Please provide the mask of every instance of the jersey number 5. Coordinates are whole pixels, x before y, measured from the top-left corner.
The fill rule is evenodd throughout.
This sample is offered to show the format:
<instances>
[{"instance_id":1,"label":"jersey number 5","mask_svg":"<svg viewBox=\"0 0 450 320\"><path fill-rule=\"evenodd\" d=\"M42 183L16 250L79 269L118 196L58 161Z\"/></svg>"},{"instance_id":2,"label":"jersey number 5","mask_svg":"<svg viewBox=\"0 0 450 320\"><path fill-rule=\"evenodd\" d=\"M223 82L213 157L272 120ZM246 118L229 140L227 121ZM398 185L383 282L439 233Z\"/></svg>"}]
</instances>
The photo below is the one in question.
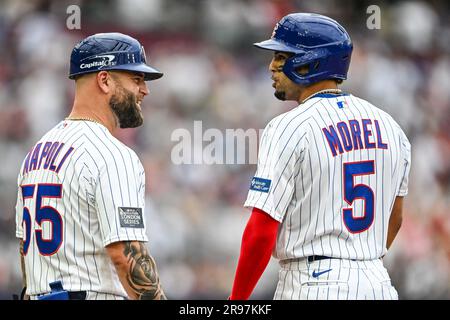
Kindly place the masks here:
<instances>
[{"instance_id":1,"label":"jersey number 5","mask_svg":"<svg viewBox=\"0 0 450 320\"><path fill-rule=\"evenodd\" d=\"M41 255L52 255L57 252L62 242L62 219L60 213L55 208L48 206L42 206L42 198L61 198L62 190L62 184L38 184L37 187L35 213L35 221L41 228L43 222L47 221L51 223L51 234L50 239L44 239L42 233L42 229L38 229L34 231L36 239L36 244ZM26 256L31 240L32 220L29 208L25 206L25 199L33 198L36 185L23 185L21 187L24 204L23 213L23 220L25 235L23 251Z\"/></svg>"},{"instance_id":2,"label":"jersey number 5","mask_svg":"<svg viewBox=\"0 0 450 320\"><path fill-rule=\"evenodd\" d=\"M355 200L360 199L364 200L364 211L362 217L354 217L353 212L353 208L347 208L343 209L343 216L344 224L351 233L358 233L367 230L372 224L374 217L374 191L367 185L361 184L355 185L353 177L358 176L374 174L374 160L368 161L344 163L343 167L344 191L344 199L350 207Z\"/></svg>"}]
</instances>

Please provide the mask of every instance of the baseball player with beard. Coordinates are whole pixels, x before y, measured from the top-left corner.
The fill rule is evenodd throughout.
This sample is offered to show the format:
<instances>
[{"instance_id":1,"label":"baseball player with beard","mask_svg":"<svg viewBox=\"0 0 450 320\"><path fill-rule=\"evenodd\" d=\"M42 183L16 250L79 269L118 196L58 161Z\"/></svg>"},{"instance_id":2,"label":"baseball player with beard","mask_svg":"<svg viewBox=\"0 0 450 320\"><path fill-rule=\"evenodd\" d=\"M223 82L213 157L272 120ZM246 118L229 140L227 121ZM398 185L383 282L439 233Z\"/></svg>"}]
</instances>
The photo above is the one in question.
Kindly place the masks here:
<instances>
[{"instance_id":1,"label":"baseball player with beard","mask_svg":"<svg viewBox=\"0 0 450 320\"><path fill-rule=\"evenodd\" d=\"M136 154L112 135L117 128L134 128L143 124L141 102L149 92L145 81L161 78L162 73L147 65L144 49L136 39L120 33L102 33L90 36L78 43L72 51L69 78L75 80L76 90L73 108L69 116L44 135L30 150L23 163L18 178L18 193L16 209L16 235L20 240L22 267L26 295L33 299L166 299L161 287L155 261L148 252L144 209L145 175L143 167Z\"/></svg>"},{"instance_id":2,"label":"baseball player with beard","mask_svg":"<svg viewBox=\"0 0 450 320\"><path fill-rule=\"evenodd\" d=\"M272 254L279 261L281 268L274 299L399 299L382 260L401 226L403 198L407 193L408 178L411 162L410 145L406 136L391 116L361 98L341 91L338 86L347 76L353 46L350 37L342 26L330 18L316 14L298 13L285 16L277 24L270 39L256 44L259 48L273 51L274 55L269 67L274 82L275 96L281 100L293 100L299 103L298 107L276 117L267 125L261 138L257 170L252 180L245 206L254 209L243 234L240 256L230 299L248 299L265 268Z\"/></svg>"}]
</instances>

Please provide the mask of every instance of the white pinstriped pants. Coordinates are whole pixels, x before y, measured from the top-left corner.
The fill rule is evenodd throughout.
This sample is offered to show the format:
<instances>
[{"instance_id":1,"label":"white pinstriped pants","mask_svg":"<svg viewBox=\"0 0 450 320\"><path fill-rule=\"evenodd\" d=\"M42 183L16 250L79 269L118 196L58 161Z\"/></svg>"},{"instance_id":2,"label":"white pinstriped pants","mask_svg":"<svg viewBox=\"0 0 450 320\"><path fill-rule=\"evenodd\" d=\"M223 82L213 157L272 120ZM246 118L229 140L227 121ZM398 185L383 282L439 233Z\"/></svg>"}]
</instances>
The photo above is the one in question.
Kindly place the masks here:
<instances>
[{"instance_id":1,"label":"white pinstriped pants","mask_svg":"<svg viewBox=\"0 0 450 320\"><path fill-rule=\"evenodd\" d=\"M387 271L383 264L381 259L358 261L339 259L326 259L315 261L309 263L305 257L304 259L284 260L280 261L281 270L279 272L279 279L274 297L274 300L358 300L362 299L377 300L398 300L398 294L396 290L392 285Z\"/></svg>"}]
</instances>

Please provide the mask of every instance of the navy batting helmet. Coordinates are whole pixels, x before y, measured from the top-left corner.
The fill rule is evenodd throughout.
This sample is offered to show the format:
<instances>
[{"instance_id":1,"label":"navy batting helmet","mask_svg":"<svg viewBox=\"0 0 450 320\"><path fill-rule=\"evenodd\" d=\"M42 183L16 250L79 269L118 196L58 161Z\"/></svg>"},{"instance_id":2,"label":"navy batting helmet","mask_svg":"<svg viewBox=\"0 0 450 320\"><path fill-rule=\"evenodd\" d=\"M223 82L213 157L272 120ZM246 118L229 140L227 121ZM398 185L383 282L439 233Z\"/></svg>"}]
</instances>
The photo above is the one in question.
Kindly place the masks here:
<instances>
[{"instance_id":1,"label":"navy batting helmet","mask_svg":"<svg viewBox=\"0 0 450 320\"><path fill-rule=\"evenodd\" d=\"M71 56L69 78L72 79L79 75L106 70L124 70L144 73L144 81L157 79L163 76L163 73L147 65L145 53L143 46L135 39L127 35L119 33L100 33L89 36L77 44L72 51Z\"/></svg>"},{"instance_id":2,"label":"navy batting helmet","mask_svg":"<svg viewBox=\"0 0 450 320\"><path fill-rule=\"evenodd\" d=\"M353 47L350 37L344 28L334 20L323 15L307 13L297 13L287 15L280 20L275 27L272 34L271 39L253 44L260 48L275 51L294 53L295 54L287 59L283 67L283 71L289 79L298 84L303 85L309 85L316 82L327 79L346 79ZM305 74L299 74L296 70L302 66L308 66L310 70Z\"/></svg>"}]
</instances>

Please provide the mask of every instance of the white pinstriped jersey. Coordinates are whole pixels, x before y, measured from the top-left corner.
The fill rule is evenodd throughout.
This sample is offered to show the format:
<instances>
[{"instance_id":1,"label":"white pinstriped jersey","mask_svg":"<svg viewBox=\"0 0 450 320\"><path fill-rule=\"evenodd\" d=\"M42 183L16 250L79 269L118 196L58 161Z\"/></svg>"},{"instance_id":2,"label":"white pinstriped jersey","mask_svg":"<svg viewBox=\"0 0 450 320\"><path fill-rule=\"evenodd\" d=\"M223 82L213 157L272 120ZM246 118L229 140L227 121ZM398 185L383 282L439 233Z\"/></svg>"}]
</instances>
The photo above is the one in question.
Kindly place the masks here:
<instances>
[{"instance_id":1,"label":"white pinstriped jersey","mask_svg":"<svg viewBox=\"0 0 450 320\"><path fill-rule=\"evenodd\" d=\"M259 208L281 223L273 256L281 260L320 255L347 259L366 260L379 258L385 254L389 219L395 198L406 195L410 162L410 145L406 136L391 116L364 100L348 94L337 95L329 94L319 94L306 101L294 109L275 118L267 125L261 138L257 170L244 206Z\"/></svg>"},{"instance_id":2,"label":"white pinstriped jersey","mask_svg":"<svg viewBox=\"0 0 450 320\"><path fill-rule=\"evenodd\" d=\"M41 138L32 148L23 162L18 178L18 195L16 209L16 236L24 240L25 262L25 269L27 277L27 292L30 296L50 292L49 283L58 280L62 281L64 289L71 291L87 291L126 297L126 293L120 282L114 266L104 247L116 241L148 241L145 230L144 207L145 173L140 161L135 153L110 134L106 127L96 123L87 121L62 121Z\"/></svg>"}]
</instances>

